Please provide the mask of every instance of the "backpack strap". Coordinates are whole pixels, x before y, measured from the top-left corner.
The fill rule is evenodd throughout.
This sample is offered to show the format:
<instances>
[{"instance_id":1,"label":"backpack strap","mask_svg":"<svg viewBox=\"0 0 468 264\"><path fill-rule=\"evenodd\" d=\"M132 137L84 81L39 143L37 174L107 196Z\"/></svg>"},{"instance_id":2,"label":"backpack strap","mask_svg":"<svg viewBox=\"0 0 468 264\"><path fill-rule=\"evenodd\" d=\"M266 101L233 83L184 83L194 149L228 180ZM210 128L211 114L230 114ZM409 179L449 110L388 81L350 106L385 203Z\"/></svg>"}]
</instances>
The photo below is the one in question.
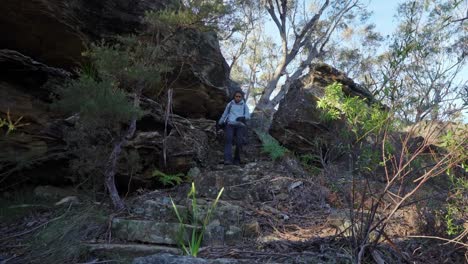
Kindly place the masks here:
<instances>
[{"instance_id":1,"label":"backpack strap","mask_svg":"<svg viewBox=\"0 0 468 264\"><path fill-rule=\"evenodd\" d=\"M246 101L244 100L243 114L244 118L245 117L246 107Z\"/></svg>"},{"instance_id":2,"label":"backpack strap","mask_svg":"<svg viewBox=\"0 0 468 264\"><path fill-rule=\"evenodd\" d=\"M228 105L228 109L224 122L225 124L227 122L230 112L232 104L232 100Z\"/></svg>"}]
</instances>

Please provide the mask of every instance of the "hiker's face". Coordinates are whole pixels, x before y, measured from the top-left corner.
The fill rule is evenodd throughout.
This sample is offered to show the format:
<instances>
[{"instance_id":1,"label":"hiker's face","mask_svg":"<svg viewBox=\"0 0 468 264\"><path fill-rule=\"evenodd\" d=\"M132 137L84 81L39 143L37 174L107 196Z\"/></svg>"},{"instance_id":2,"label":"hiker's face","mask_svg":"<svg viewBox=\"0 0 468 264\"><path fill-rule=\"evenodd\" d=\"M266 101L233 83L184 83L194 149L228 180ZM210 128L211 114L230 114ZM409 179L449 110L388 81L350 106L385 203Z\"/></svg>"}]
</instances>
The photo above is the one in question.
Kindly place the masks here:
<instances>
[{"instance_id":1,"label":"hiker's face","mask_svg":"<svg viewBox=\"0 0 468 264\"><path fill-rule=\"evenodd\" d=\"M242 99L242 95L237 93L236 95L235 93L234 99L236 103L239 103Z\"/></svg>"}]
</instances>

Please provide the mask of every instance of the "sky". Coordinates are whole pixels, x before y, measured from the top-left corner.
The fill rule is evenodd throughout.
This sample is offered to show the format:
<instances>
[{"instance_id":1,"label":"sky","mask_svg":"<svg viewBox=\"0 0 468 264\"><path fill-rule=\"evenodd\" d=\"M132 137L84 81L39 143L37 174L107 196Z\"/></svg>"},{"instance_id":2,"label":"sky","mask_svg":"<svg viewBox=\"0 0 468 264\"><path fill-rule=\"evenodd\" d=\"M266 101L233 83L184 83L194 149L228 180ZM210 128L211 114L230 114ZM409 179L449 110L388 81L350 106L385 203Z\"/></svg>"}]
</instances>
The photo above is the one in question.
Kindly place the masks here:
<instances>
[{"instance_id":1,"label":"sky","mask_svg":"<svg viewBox=\"0 0 468 264\"><path fill-rule=\"evenodd\" d=\"M384 36L391 35L395 28L395 21L394 16L396 13L396 9L401 0L371 0L369 4L369 10L372 10L374 12L371 20L376 26L376 30L380 32ZM463 123L468 124L468 110L465 110L464 113ZM461 75L465 78L468 76L468 67L466 67Z\"/></svg>"},{"instance_id":2,"label":"sky","mask_svg":"<svg viewBox=\"0 0 468 264\"><path fill-rule=\"evenodd\" d=\"M376 25L376 29L381 32L383 36L390 35L395 28L394 23L395 22L393 17L396 11L397 4L402 1L391 0L373 0L369 5L369 10L372 10L374 13L371 19Z\"/></svg>"},{"instance_id":3,"label":"sky","mask_svg":"<svg viewBox=\"0 0 468 264\"><path fill-rule=\"evenodd\" d=\"M373 11L373 15L371 17L371 22L376 25L376 31L380 32L382 36L391 35L395 29L396 25L396 21L394 17L396 13L397 7L399 3L403 2L403 0L369 0L368 10ZM267 27L267 33L273 36L277 36L277 30L272 23L272 27ZM465 110L464 115L463 122L468 124L468 110ZM461 75L465 78L468 76L468 67L466 67Z\"/></svg>"}]
</instances>

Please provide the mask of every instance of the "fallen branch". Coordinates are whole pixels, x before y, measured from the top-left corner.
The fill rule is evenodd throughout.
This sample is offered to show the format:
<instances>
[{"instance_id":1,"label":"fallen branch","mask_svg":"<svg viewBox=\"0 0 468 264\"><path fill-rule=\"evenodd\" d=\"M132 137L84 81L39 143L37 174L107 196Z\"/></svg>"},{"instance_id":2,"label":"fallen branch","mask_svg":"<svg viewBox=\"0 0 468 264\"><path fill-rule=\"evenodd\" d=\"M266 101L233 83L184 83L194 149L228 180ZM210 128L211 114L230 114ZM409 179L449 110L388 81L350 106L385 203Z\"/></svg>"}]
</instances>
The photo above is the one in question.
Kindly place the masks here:
<instances>
[{"instance_id":1,"label":"fallen branch","mask_svg":"<svg viewBox=\"0 0 468 264\"><path fill-rule=\"evenodd\" d=\"M468 244L464 243L461 242L453 239L449 239L433 236L409 236L407 237L416 238L424 238L435 239L445 241L448 243L453 243L461 245L468 248Z\"/></svg>"}]
</instances>

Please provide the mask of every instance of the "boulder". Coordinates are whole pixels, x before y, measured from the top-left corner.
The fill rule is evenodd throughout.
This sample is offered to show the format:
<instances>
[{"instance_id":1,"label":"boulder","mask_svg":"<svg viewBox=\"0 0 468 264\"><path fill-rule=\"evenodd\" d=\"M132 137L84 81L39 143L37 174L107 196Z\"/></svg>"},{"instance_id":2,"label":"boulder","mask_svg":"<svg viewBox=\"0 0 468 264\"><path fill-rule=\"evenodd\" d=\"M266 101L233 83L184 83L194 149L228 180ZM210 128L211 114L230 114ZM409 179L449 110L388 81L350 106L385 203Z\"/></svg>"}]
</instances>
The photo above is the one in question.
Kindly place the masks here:
<instances>
[{"instance_id":1,"label":"boulder","mask_svg":"<svg viewBox=\"0 0 468 264\"><path fill-rule=\"evenodd\" d=\"M162 264L234 264L249 263L253 262L250 260L223 259L208 259L198 258L187 256L177 256L169 254L162 254L158 255L155 255L144 257L137 258L133 260L132 264L157 264L155 263Z\"/></svg>"},{"instance_id":2,"label":"boulder","mask_svg":"<svg viewBox=\"0 0 468 264\"><path fill-rule=\"evenodd\" d=\"M143 28L142 17L147 10L160 10L176 6L180 2L173 0L151 1L146 0L92 1L75 0L69 1L48 0L20 1L7 0L1 3L0 18L0 66L3 70L0 74L0 119L10 118L12 122L19 120L20 127L5 137L6 127L0 127L0 170L8 175L20 172L22 179L38 178L42 183L64 184L69 157L63 139L64 131L73 127L75 118L62 117L51 105L52 88L75 76L73 71L85 62L82 53L94 41L113 38L116 34L135 33ZM180 28L169 42L169 52L182 56L184 63L174 66L174 72L168 75L173 92L172 105L173 112L166 135L164 135L165 112L161 110L167 99L167 92L156 95L147 95L149 101L161 103L156 110L150 105L142 106L149 113L138 122L136 137L129 142L126 151L137 151L143 159L137 175L149 176L155 167L165 167L168 172L186 172L192 167L208 161L208 139L213 138L215 120L222 114L231 85L228 79L227 64L222 56L216 34L212 32L202 32L192 28ZM118 178L127 187L128 175Z\"/></svg>"},{"instance_id":3,"label":"boulder","mask_svg":"<svg viewBox=\"0 0 468 264\"><path fill-rule=\"evenodd\" d=\"M365 99L369 102L375 102L370 92L357 84L343 73L328 65L324 64L315 64L310 67L310 72L292 84L279 106L278 111L275 113L270 131L271 135L277 139L280 143L289 149L301 154L309 153L317 151L317 139L326 142L331 143L335 141L339 135L339 131L343 126L343 122L339 120L332 122L325 122L320 119L321 114L321 110L317 108L317 103L320 98L324 96L325 87L335 82L342 83L344 93L349 96L358 96Z\"/></svg>"},{"instance_id":4,"label":"boulder","mask_svg":"<svg viewBox=\"0 0 468 264\"><path fill-rule=\"evenodd\" d=\"M156 254L168 253L176 255L181 255L182 253L180 249L173 247L162 246L158 245L138 244L133 243L115 244L106 244L88 243L83 246L87 247L90 253L99 257L108 258L116 258L116 257L120 260L130 260L134 258Z\"/></svg>"},{"instance_id":5,"label":"boulder","mask_svg":"<svg viewBox=\"0 0 468 264\"><path fill-rule=\"evenodd\" d=\"M108 0L98 1L90 1L74 0L70 1L50 0L4 0L0 12L0 33L2 37L0 41L0 47L15 50L53 67L65 68L70 70L79 65L83 60L81 54L86 48L90 41L96 41L117 34L132 33L142 27L141 17L146 10L158 10L172 5L171 0L163 1L154 1L140 0L136 1L126 0L112 1Z\"/></svg>"},{"instance_id":6,"label":"boulder","mask_svg":"<svg viewBox=\"0 0 468 264\"><path fill-rule=\"evenodd\" d=\"M78 0L64 2L56 0L29 1L23 0L17 1L7 0L2 3L0 14L0 47L16 51L52 67L61 68L71 71L84 63L85 59L82 55L91 42L95 42L104 39L111 39L116 35L135 33L143 28L142 18L146 11L159 10L176 7L179 2L171 0L157 1L140 0L134 1L126 0L112 1L106 0L93 2ZM217 37L214 32L202 32L192 28L180 28L168 43L172 53L167 56L177 55L183 63L174 69L174 73L169 76L173 80L168 80L174 90L173 103L173 112L183 116L196 118L205 117L216 119L221 115L231 85L228 81L228 66L221 53Z\"/></svg>"}]
</instances>

